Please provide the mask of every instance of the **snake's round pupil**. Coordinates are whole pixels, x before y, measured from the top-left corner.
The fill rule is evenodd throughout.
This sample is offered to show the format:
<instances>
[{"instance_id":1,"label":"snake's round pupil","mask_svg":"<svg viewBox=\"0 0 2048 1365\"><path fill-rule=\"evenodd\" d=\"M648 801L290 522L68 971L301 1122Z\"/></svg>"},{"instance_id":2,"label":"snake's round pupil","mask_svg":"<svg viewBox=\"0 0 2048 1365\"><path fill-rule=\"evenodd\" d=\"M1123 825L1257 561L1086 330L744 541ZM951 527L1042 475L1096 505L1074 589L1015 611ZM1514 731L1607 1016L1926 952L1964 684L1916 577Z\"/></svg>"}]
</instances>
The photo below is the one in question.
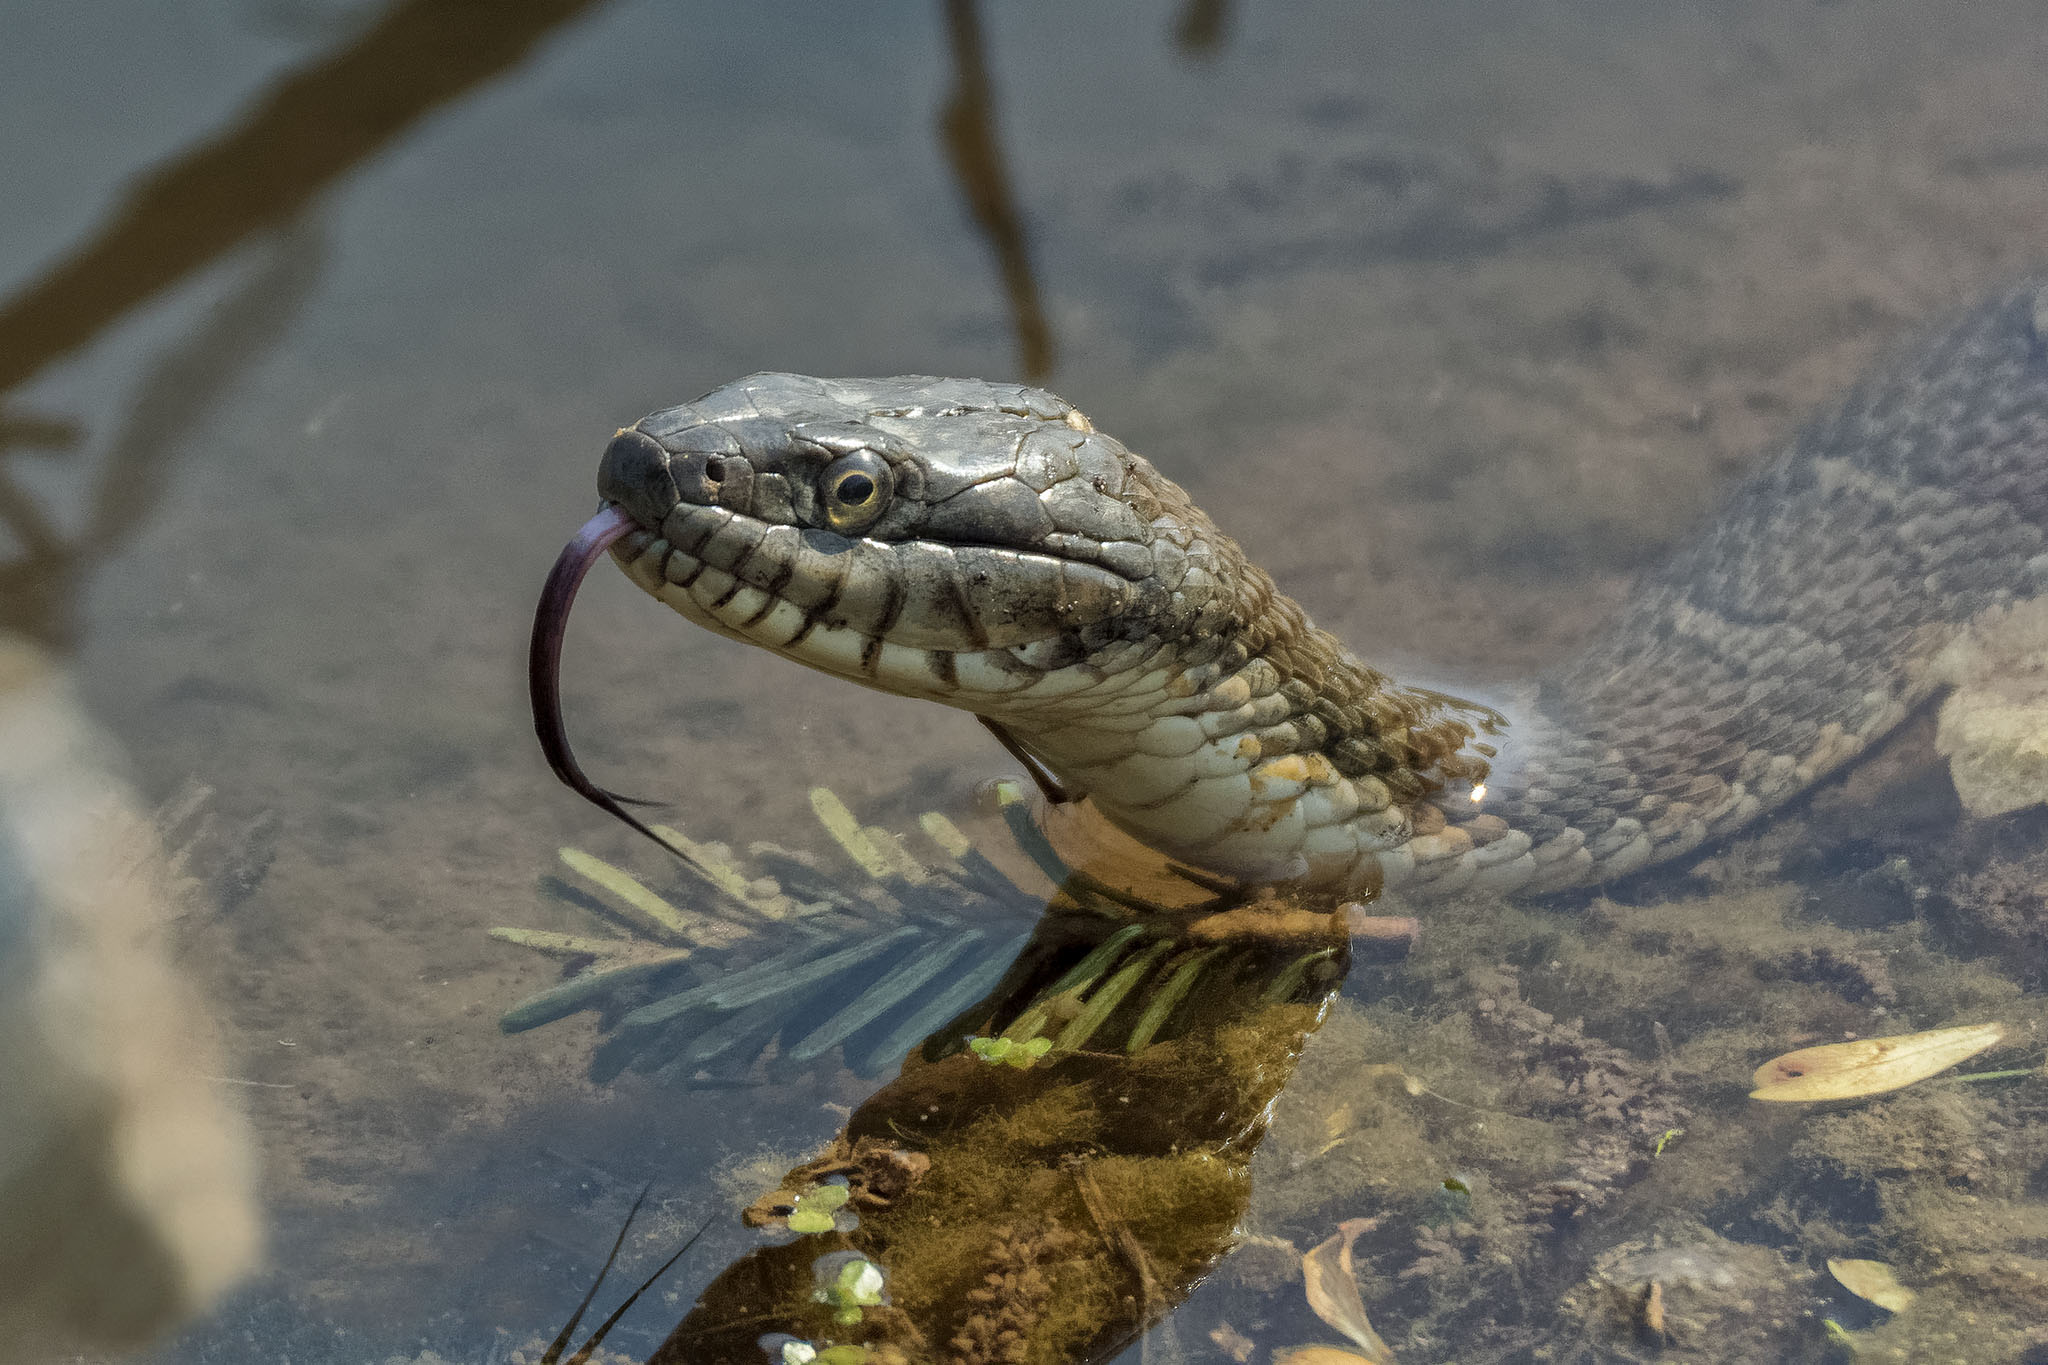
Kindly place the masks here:
<instances>
[{"instance_id":1,"label":"snake's round pupil","mask_svg":"<svg viewBox=\"0 0 2048 1365\"><path fill-rule=\"evenodd\" d=\"M876 488L874 480L866 474L855 472L843 476L836 487L837 495L842 502L854 506L864 504L874 495Z\"/></svg>"}]
</instances>

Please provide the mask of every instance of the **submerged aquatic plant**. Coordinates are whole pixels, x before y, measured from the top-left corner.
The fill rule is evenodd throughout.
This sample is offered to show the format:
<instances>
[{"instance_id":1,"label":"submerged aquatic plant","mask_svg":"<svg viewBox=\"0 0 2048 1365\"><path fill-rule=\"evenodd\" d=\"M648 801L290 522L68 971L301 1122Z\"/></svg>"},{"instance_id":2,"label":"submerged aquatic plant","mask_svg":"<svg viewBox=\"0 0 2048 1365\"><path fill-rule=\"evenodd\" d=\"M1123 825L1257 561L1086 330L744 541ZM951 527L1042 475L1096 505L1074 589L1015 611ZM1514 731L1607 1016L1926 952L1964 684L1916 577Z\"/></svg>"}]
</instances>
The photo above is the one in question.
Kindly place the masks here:
<instances>
[{"instance_id":1,"label":"submerged aquatic plant","mask_svg":"<svg viewBox=\"0 0 2048 1365\"><path fill-rule=\"evenodd\" d=\"M604 1038L590 1063L593 1080L664 1069L703 1083L730 1082L771 1049L778 1069L802 1068L837 1050L856 1074L875 1075L932 1035L953 1028L940 1052L969 1048L984 1059L1017 1067L1103 1042L1134 1054L1169 1033L1201 980L1242 969L1258 949L1255 934L1200 939L1183 932L1195 916L1240 906L1243 897L1188 874L1209 899L1171 910L1072 870L1034 822L1018 784L998 783L997 805L1020 850L1054 882L1050 894L1022 888L942 813L921 815L917 840L861 823L835 794L821 786L810 793L813 812L852 869L769 844L753 844L744 866L724 844L698 843L669 825L651 827L685 859L682 889L664 894L625 870L576 848L561 849L562 864L598 894L564 882L561 891L602 919L606 932L586 935L501 926L491 936L566 962L565 979L507 1009L499 1026L517 1033L587 1010L597 1011ZM967 1017L1005 981L1047 914L1071 916L1084 926L1065 937L1086 950L1045 988L1020 996L1006 1021ZM1275 999L1288 998L1335 969L1329 945L1311 943L1271 980ZM1001 1030L976 1037L977 1026L997 1023Z\"/></svg>"},{"instance_id":2,"label":"submerged aquatic plant","mask_svg":"<svg viewBox=\"0 0 2048 1365\"><path fill-rule=\"evenodd\" d=\"M594 898L569 885L562 889L606 920L609 934L585 936L516 928L492 929L495 938L567 960L565 980L514 1005L499 1021L505 1032L520 1032L585 1010L597 1010L607 1037L592 1061L594 1079L667 1067L715 1080L720 1063L745 1068L773 1040L784 1064L803 1064L841 1047L852 1069L871 1075L986 992L1000 978L1044 902L1004 875L945 817L931 812L920 824L928 849L920 855L892 832L861 826L835 795L820 787L812 793L813 808L858 875L838 873L804 854L766 844L753 846L746 869L724 845L696 842L670 826L653 828L686 858L695 884L665 895L618 867L572 847L561 850L563 865L602 894Z\"/></svg>"}]
</instances>

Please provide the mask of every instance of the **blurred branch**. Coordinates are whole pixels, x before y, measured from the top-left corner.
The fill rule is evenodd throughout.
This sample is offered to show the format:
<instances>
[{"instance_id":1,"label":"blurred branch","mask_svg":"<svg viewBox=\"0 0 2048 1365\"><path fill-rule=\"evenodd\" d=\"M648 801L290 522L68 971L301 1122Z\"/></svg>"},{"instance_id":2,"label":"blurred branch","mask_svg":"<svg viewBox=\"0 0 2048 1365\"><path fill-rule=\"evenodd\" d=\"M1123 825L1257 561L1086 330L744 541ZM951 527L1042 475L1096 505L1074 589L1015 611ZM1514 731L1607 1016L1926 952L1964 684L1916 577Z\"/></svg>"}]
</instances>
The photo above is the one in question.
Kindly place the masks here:
<instances>
[{"instance_id":1,"label":"blurred branch","mask_svg":"<svg viewBox=\"0 0 2048 1365\"><path fill-rule=\"evenodd\" d=\"M995 253L1012 314L1024 375L1033 381L1045 379L1054 364L1055 344L1041 305L1022 221L1013 196L995 128L992 91L975 0L945 0L945 12L955 71L955 87L940 113L940 131L947 158L974 221Z\"/></svg>"},{"instance_id":2,"label":"blurred branch","mask_svg":"<svg viewBox=\"0 0 2048 1365\"><path fill-rule=\"evenodd\" d=\"M49 364L83 347L125 313L217 260L250 236L285 223L345 173L389 144L427 113L523 60L547 33L601 0L401 0L347 48L287 75L235 125L157 170L134 187L112 221L14 298L0 305L0 392L16 387Z\"/></svg>"},{"instance_id":3,"label":"blurred branch","mask_svg":"<svg viewBox=\"0 0 2048 1365\"><path fill-rule=\"evenodd\" d=\"M1176 44L1184 55L1205 60L1214 57L1221 46L1230 16L1231 0L1187 0L1174 29Z\"/></svg>"},{"instance_id":4,"label":"blurred branch","mask_svg":"<svg viewBox=\"0 0 2048 1365\"><path fill-rule=\"evenodd\" d=\"M99 463L85 525L70 539L6 477L0 475L0 518L23 544L25 554L0 564L0 629L14 629L53 645L68 644L76 631L75 607L84 576L99 563L105 549L130 537L156 507L166 489L171 459L235 378L253 366L276 343L310 292L327 254L322 234L307 224L296 224L269 243L244 281L209 310L197 327L159 352L132 398L126 416Z\"/></svg>"}]
</instances>

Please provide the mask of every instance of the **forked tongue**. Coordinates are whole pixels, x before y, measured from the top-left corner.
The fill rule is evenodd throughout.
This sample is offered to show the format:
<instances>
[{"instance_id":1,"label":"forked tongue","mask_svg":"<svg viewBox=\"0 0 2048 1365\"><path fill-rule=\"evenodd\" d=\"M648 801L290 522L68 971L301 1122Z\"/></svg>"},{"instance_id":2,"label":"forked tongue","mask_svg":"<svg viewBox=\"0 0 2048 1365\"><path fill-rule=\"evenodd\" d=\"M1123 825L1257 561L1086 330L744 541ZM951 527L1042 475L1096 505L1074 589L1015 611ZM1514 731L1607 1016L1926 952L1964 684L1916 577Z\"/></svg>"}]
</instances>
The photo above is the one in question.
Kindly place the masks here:
<instances>
[{"instance_id":1,"label":"forked tongue","mask_svg":"<svg viewBox=\"0 0 2048 1365\"><path fill-rule=\"evenodd\" d=\"M613 793L589 780L570 748L562 715L560 696L560 666L568 614L578 590L593 563L636 525L630 515L617 505L608 505L586 522L559 555L543 587L536 612L529 649L529 690L535 728L544 756L559 780L576 792L696 868L696 863L624 807L651 803Z\"/></svg>"}]
</instances>

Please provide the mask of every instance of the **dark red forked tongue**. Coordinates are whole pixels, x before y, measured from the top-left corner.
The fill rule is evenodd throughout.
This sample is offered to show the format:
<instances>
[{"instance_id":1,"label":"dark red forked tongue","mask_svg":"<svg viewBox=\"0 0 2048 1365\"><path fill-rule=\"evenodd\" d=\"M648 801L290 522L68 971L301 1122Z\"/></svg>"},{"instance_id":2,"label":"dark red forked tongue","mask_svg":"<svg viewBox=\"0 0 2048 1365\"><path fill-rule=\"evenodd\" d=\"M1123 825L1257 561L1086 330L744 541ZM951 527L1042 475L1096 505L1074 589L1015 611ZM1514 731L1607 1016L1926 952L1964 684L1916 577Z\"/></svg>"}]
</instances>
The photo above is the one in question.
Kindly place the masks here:
<instances>
[{"instance_id":1,"label":"dark red forked tongue","mask_svg":"<svg viewBox=\"0 0 2048 1365\"><path fill-rule=\"evenodd\" d=\"M694 862L625 808L626 804L652 804L618 794L594 784L583 771L570 748L562 716L560 696L560 666L568 614L580 586L594 562L637 524L620 506L608 505L586 522L559 555L543 587L536 612L529 649L529 691L536 734L551 769L565 785L693 866Z\"/></svg>"}]
</instances>

